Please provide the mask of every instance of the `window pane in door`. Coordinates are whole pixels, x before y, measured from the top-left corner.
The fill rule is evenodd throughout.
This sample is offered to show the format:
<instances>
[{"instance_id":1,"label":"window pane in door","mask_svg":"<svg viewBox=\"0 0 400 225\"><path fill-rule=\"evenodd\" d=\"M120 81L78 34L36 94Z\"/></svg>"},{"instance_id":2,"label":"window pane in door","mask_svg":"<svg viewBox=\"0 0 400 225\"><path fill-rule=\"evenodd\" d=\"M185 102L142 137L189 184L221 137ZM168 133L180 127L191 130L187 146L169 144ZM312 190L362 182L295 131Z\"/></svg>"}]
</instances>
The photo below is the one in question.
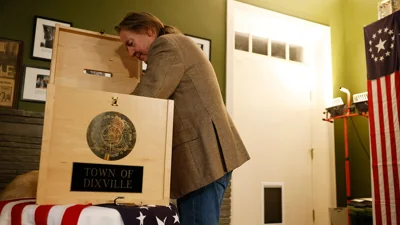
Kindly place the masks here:
<instances>
[{"instance_id":1,"label":"window pane in door","mask_svg":"<svg viewBox=\"0 0 400 225\"><path fill-rule=\"evenodd\" d=\"M289 45L289 59L292 61L303 62L303 50L301 46Z\"/></svg>"},{"instance_id":2,"label":"window pane in door","mask_svg":"<svg viewBox=\"0 0 400 225\"><path fill-rule=\"evenodd\" d=\"M264 55L268 55L268 40L269 39L260 37L254 36L252 38L252 52L255 53Z\"/></svg>"},{"instance_id":3,"label":"window pane in door","mask_svg":"<svg viewBox=\"0 0 400 225\"><path fill-rule=\"evenodd\" d=\"M286 44L282 42L276 41L271 41L271 56L280 58L285 59L286 59Z\"/></svg>"},{"instance_id":4,"label":"window pane in door","mask_svg":"<svg viewBox=\"0 0 400 225\"><path fill-rule=\"evenodd\" d=\"M249 51L249 34L242 33L238 32L235 32L235 49L239 50L248 51Z\"/></svg>"}]
</instances>

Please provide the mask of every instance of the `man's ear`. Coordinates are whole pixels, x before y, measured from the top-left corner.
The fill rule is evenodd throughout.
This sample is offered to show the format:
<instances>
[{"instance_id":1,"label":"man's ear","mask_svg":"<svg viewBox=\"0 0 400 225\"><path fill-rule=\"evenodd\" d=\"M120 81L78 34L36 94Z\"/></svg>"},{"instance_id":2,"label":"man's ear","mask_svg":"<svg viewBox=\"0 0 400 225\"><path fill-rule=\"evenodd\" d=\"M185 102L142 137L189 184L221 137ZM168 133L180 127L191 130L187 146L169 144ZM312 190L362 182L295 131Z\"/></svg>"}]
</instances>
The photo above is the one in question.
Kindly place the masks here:
<instances>
[{"instance_id":1,"label":"man's ear","mask_svg":"<svg viewBox=\"0 0 400 225\"><path fill-rule=\"evenodd\" d=\"M146 33L147 33L148 36L151 37L155 35L155 31L152 29L148 28Z\"/></svg>"}]
</instances>

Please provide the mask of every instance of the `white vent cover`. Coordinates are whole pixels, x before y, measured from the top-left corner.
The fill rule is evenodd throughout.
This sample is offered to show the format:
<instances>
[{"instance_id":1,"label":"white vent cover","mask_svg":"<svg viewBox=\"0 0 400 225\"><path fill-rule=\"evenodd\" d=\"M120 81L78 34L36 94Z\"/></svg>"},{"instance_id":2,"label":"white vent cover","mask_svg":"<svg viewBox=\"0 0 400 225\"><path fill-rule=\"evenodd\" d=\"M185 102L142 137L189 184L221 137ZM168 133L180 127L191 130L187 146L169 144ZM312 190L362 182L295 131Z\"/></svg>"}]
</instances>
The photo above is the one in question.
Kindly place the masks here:
<instances>
[{"instance_id":1,"label":"white vent cover","mask_svg":"<svg viewBox=\"0 0 400 225\"><path fill-rule=\"evenodd\" d=\"M332 107L344 105L343 101L341 97L337 97L337 98L332 99L331 104L327 106L327 108L331 108Z\"/></svg>"},{"instance_id":2,"label":"white vent cover","mask_svg":"<svg viewBox=\"0 0 400 225\"><path fill-rule=\"evenodd\" d=\"M353 102L355 103L368 101L368 92L362 92L364 93L354 94L353 97Z\"/></svg>"}]
</instances>

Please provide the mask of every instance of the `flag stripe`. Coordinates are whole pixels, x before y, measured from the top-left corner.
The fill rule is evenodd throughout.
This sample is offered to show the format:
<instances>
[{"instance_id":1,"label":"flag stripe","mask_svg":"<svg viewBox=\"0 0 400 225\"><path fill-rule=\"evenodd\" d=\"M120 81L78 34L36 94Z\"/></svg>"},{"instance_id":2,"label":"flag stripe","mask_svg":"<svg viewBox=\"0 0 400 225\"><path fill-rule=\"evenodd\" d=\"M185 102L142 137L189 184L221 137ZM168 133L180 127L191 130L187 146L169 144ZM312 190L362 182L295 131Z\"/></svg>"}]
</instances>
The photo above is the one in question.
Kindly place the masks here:
<instances>
[{"instance_id":1,"label":"flag stripe","mask_svg":"<svg viewBox=\"0 0 400 225\"><path fill-rule=\"evenodd\" d=\"M381 208L380 195L379 176L377 166L378 166L377 157L377 142L375 122L375 106L376 92L373 90L376 89L376 81L367 80L368 90L368 96L369 102L368 106L369 110L369 120L370 132L371 152L372 170L373 186L373 209L374 215L373 217L375 221L374 225L382 225L382 213Z\"/></svg>"},{"instance_id":2,"label":"flag stripe","mask_svg":"<svg viewBox=\"0 0 400 225\"><path fill-rule=\"evenodd\" d=\"M384 188L383 197L385 201L381 203L385 205L386 216L385 214L383 215L387 225L391 225L391 216L390 201L390 197L389 192L385 187L389 187L387 161L386 143L385 132L385 126L384 124L385 120L383 107L383 103L382 88L383 90L386 88L381 86L384 85L384 81L385 77L382 77L378 79L377 80L378 109L379 115L379 122L380 146L381 148L379 152L378 157L381 156L381 160L378 159L382 171L383 177L383 183L380 184L384 186Z\"/></svg>"},{"instance_id":3,"label":"flag stripe","mask_svg":"<svg viewBox=\"0 0 400 225\"><path fill-rule=\"evenodd\" d=\"M52 207L49 213L49 216L51 213L51 217L48 217L48 224L51 225L60 225L61 223L61 221L66 210L70 205L54 205L56 206Z\"/></svg>"},{"instance_id":4,"label":"flag stripe","mask_svg":"<svg viewBox=\"0 0 400 225\"><path fill-rule=\"evenodd\" d=\"M20 203L30 202L35 203L35 200L31 199L15 199L13 200L5 201L5 203L1 202L0 203L2 205L2 209L0 213L0 224L8 224L11 220L11 212L14 206Z\"/></svg>"},{"instance_id":5,"label":"flag stripe","mask_svg":"<svg viewBox=\"0 0 400 225\"><path fill-rule=\"evenodd\" d=\"M394 129L392 100L391 89L391 81L395 74L390 75L386 76L382 79L382 101L384 118L385 118L384 122L385 130L384 130L386 142L386 155L387 161L383 163L387 166L388 186L387 187L389 198L386 205L390 208L390 219L388 220L388 224L397 224L396 213L396 205L394 201L395 197L394 180L394 176L393 157L392 152L396 147L395 140L395 136Z\"/></svg>"},{"instance_id":6,"label":"flag stripe","mask_svg":"<svg viewBox=\"0 0 400 225\"><path fill-rule=\"evenodd\" d=\"M35 224L36 225L47 225L48 221L48 215L50 211L53 206L54 205L41 205L36 208L34 216Z\"/></svg>"},{"instance_id":7,"label":"flag stripe","mask_svg":"<svg viewBox=\"0 0 400 225\"><path fill-rule=\"evenodd\" d=\"M398 120L398 114L397 107L392 107L397 105L397 99L396 94L397 92L395 88L395 77L398 76L398 73L395 73L389 76L386 76L386 90L387 102L389 118L390 146L390 151L388 151L390 155L390 159L389 163L391 168L390 184L392 188L390 188L391 197L392 217L393 224L396 224L399 219L399 213L398 204L395 199L399 199L399 186L398 179L397 156L397 150L396 152L398 141L396 145L396 135L399 136L399 131L398 126L395 125Z\"/></svg>"},{"instance_id":8,"label":"flag stripe","mask_svg":"<svg viewBox=\"0 0 400 225\"><path fill-rule=\"evenodd\" d=\"M396 148L392 149L393 171L394 180L395 196L394 202L396 203L396 216L398 223L400 220L400 186L399 167L399 163L398 159L400 156L400 128L399 117L398 115L400 111L400 104L397 104L400 99L400 72L396 72L395 71L394 82L392 82L393 101L396 106L398 107L393 107L393 108L398 111L395 113L394 122L395 140L396 144Z\"/></svg>"},{"instance_id":9,"label":"flag stripe","mask_svg":"<svg viewBox=\"0 0 400 225\"><path fill-rule=\"evenodd\" d=\"M19 201L24 200L35 200L32 198L18 198L20 199L15 199L0 201L0 216L3 209L5 206L6 205L11 202Z\"/></svg>"},{"instance_id":10,"label":"flag stripe","mask_svg":"<svg viewBox=\"0 0 400 225\"><path fill-rule=\"evenodd\" d=\"M38 206L39 205L33 204L32 205L28 205L23 209L22 214L22 218L21 223L24 225L36 225L34 217L34 213Z\"/></svg>"},{"instance_id":11,"label":"flag stripe","mask_svg":"<svg viewBox=\"0 0 400 225\"><path fill-rule=\"evenodd\" d=\"M84 209L87 207L91 206L91 204L86 205L82 205L78 204L80 205L75 205L70 207L67 209L66 210L62 219L61 224L62 225L78 224L79 217L83 209Z\"/></svg>"},{"instance_id":12,"label":"flag stripe","mask_svg":"<svg viewBox=\"0 0 400 225\"><path fill-rule=\"evenodd\" d=\"M25 207L25 206L35 204L35 202L22 202L24 203L19 203L13 206L11 210L11 225L21 225L22 223L22 212Z\"/></svg>"}]
</instances>

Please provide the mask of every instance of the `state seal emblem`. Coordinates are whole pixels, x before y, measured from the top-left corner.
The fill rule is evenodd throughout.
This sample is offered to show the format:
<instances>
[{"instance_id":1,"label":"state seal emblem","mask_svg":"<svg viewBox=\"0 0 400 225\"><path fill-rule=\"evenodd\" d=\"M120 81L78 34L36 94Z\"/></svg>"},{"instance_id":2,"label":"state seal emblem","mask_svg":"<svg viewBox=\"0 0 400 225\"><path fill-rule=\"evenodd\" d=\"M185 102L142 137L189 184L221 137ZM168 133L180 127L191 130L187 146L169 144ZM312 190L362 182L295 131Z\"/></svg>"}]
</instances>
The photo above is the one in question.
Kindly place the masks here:
<instances>
[{"instance_id":1,"label":"state seal emblem","mask_svg":"<svg viewBox=\"0 0 400 225\"><path fill-rule=\"evenodd\" d=\"M87 132L87 142L90 148L95 155L102 159L110 161L119 160L127 156L132 150L135 145L136 141L136 131L135 127L131 121L128 117L118 112L108 111L110 112L104 112L96 116L91 122L88 127Z\"/></svg>"}]
</instances>

